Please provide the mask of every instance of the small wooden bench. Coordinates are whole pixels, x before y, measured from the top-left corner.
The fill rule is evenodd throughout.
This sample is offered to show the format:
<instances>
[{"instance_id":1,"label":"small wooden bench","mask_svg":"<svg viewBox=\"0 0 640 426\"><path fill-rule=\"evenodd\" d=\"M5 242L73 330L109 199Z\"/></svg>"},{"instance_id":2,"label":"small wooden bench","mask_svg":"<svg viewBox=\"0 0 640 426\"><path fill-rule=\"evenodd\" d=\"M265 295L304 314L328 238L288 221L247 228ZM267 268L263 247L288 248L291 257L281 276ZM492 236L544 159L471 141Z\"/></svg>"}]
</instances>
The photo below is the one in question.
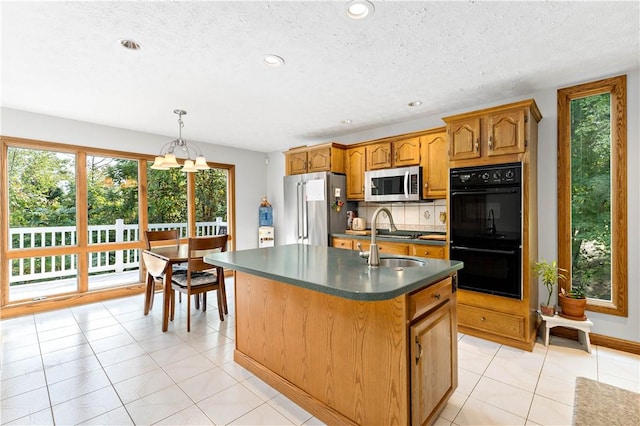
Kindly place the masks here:
<instances>
[{"instance_id":1,"label":"small wooden bench","mask_svg":"<svg viewBox=\"0 0 640 426\"><path fill-rule=\"evenodd\" d=\"M550 329L559 326L578 330L578 335L579 341L585 348L588 353L591 353L589 332L594 323L588 319L580 321L572 320L561 316L557 314L553 316L548 316L540 314L543 322L544 330L544 345L548 347L549 339Z\"/></svg>"}]
</instances>

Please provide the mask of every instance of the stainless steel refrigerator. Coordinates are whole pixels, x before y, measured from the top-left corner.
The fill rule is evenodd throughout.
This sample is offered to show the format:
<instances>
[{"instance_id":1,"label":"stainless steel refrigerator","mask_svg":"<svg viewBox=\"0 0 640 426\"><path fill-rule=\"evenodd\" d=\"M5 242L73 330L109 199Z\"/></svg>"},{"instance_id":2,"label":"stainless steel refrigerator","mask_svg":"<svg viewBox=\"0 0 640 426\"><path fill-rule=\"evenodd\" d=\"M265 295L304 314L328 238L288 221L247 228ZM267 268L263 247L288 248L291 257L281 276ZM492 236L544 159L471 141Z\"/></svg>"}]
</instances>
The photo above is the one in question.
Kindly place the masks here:
<instances>
[{"instance_id":1,"label":"stainless steel refrigerator","mask_svg":"<svg viewBox=\"0 0 640 426\"><path fill-rule=\"evenodd\" d=\"M285 229L284 236L286 244L300 243L304 244L325 246L329 246L329 235L335 233L344 233L347 225L346 198L346 180L344 175L324 172L284 176L284 209ZM336 204L341 204L339 208Z\"/></svg>"}]
</instances>

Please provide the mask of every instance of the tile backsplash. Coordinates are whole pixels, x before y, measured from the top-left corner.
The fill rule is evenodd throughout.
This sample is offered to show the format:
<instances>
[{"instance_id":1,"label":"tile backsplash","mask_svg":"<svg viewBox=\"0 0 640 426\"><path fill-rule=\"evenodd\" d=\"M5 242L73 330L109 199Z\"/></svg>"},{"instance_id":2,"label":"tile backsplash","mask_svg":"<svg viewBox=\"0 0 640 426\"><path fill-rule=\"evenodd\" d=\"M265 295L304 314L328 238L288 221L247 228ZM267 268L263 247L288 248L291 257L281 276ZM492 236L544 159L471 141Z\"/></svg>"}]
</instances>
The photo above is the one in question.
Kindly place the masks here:
<instances>
[{"instance_id":1,"label":"tile backsplash","mask_svg":"<svg viewBox=\"0 0 640 426\"><path fill-rule=\"evenodd\" d=\"M448 219L446 201L445 199L434 200L434 201L398 203L384 203L358 202L358 217L366 218L367 228L371 228L372 215L378 207L385 207L390 210L396 227L400 230L431 232L446 232ZM378 218L378 228L383 228L388 227L389 219L383 211Z\"/></svg>"}]
</instances>

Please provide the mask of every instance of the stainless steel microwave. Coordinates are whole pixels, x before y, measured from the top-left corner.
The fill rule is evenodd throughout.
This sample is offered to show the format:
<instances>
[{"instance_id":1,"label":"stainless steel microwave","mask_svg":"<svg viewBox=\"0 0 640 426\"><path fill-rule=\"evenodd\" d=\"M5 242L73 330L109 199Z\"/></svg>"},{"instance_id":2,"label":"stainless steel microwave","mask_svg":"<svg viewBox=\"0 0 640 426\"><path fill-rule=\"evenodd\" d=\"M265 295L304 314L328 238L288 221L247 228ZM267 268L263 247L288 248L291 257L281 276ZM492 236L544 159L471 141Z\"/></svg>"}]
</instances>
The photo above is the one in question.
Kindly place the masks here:
<instances>
[{"instance_id":1,"label":"stainless steel microwave","mask_svg":"<svg viewBox=\"0 0 640 426\"><path fill-rule=\"evenodd\" d=\"M374 170L365 172L365 201L378 202L413 201L418 201L422 198L420 196L422 172L420 166L407 167L388 169Z\"/></svg>"}]
</instances>

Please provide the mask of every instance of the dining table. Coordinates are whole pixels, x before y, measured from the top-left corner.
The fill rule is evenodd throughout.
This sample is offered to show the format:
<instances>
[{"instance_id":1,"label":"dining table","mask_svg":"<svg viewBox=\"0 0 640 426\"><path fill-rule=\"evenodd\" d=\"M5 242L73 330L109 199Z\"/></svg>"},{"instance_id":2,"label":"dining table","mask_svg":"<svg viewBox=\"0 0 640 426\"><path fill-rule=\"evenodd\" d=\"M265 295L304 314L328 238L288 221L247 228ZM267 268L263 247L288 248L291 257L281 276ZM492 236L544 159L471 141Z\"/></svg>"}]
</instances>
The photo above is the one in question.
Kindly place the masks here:
<instances>
[{"instance_id":1,"label":"dining table","mask_svg":"<svg viewBox=\"0 0 640 426\"><path fill-rule=\"evenodd\" d=\"M168 328L170 306L171 278L172 280L173 265L188 262L188 244L181 244L179 245L153 247L149 249L145 249L142 253L145 264L149 273L154 276L161 276L164 271L163 294L162 325L162 331L166 332Z\"/></svg>"}]
</instances>

